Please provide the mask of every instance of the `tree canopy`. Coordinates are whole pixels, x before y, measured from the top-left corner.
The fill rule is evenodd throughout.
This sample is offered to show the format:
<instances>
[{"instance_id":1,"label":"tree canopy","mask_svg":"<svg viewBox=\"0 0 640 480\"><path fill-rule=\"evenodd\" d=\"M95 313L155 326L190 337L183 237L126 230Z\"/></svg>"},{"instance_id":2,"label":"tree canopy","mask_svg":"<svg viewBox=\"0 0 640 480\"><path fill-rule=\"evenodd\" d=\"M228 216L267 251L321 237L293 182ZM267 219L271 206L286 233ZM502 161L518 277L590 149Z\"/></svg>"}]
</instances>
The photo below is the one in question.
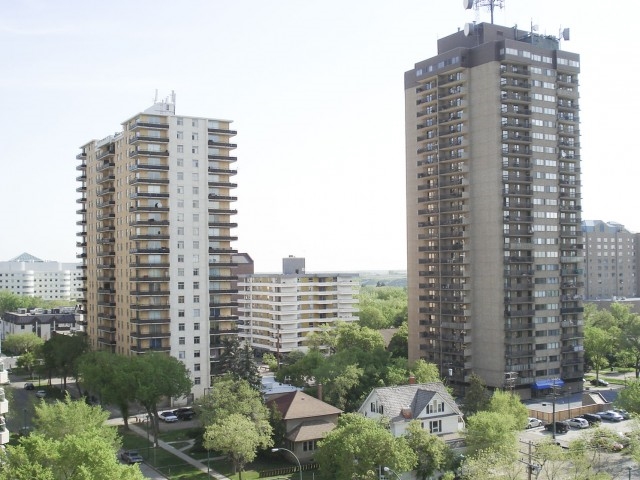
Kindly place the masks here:
<instances>
[{"instance_id":1,"label":"tree canopy","mask_svg":"<svg viewBox=\"0 0 640 480\"><path fill-rule=\"evenodd\" d=\"M2 347L5 352L9 352L18 355L22 355L31 352L33 353L38 351L44 343L44 340L35 333L31 332L24 333L8 334L2 342Z\"/></svg>"},{"instance_id":2,"label":"tree canopy","mask_svg":"<svg viewBox=\"0 0 640 480\"><path fill-rule=\"evenodd\" d=\"M319 465L320 478L329 480L338 479L377 479L380 472L378 470L380 466L386 466L397 472L407 472L414 468L417 462L417 457L404 437L395 437L382 423L358 414L349 413L341 416L335 429L328 434L319 444L319 449L314 457Z\"/></svg>"},{"instance_id":3,"label":"tree canopy","mask_svg":"<svg viewBox=\"0 0 640 480\"><path fill-rule=\"evenodd\" d=\"M7 446L6 453L2 453L2 467L0 471L0 480L55 480L59 479L74 480L140 480L144 478L138 466L121 465L115 456L120 443L115 427L106 426L104 422L110 414L97 407L92 407L81 401L72 401L68 396L65 401L50 403L42 402L35 407L35 420L36 430L28 436L20 439L19 444Z\"/></svg>"}]
</instances>

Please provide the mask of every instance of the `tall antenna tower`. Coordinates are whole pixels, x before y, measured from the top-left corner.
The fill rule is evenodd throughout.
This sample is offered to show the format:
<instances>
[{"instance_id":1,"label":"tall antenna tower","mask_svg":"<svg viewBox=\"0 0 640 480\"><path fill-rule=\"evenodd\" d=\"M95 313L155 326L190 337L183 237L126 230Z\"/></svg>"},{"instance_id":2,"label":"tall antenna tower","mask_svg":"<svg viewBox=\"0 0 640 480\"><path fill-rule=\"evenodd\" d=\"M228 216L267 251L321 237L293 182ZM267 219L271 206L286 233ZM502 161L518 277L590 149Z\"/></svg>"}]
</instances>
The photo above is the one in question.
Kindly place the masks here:
<instances>
[{"instance_id":1,"label":"tall antenna tower","mask_svg":"<svg viewBox=\"0 0 640 480\"><path fill-rule=\"evenodd\" d=\"M496 7L501 9L504 8L504 0L463 0L463 5L465 9L469 9L474 8L478 10L481 8L485 7L489 8L491 17L491 24L495 23L494 22L494 11Z\"/></svg>"}]
</instances>

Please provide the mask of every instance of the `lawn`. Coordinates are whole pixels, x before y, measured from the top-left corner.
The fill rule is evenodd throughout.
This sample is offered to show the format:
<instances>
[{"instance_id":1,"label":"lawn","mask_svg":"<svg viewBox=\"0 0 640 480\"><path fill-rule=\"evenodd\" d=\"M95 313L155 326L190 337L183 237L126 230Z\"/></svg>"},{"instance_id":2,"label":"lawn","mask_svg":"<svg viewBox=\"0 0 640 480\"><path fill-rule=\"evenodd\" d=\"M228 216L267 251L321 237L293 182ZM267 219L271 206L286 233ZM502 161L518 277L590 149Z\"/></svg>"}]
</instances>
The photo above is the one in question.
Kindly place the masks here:
<instances>
[{"instance_id":1,"label":"lawn","mask_svg":"<svg viewBox=\"0 0 640 480\"><path fill-rule=\"evenodd\" d=\"M123 439L123 449L138 449L145 461L172 480L197 480L211 478L207 475L179 458L161 448L152 448L145 438L121 428L120 433ZM242 475L242 480L254 480L259 478L259 471L283 468L292 468L291 464L284 461L281 457L268 453L257 458L255 462L248 465ZM160 436L161 440L169 442L175 447L180 449L191 444L190 440L198 438L202 430L197 428L181 430L175 430L168 432L163 432ZM239 474L232 474L233 468L231 462L225 459L220 459L221 455L211 452L209 456L209 464L211 469L233 480L239 480ZM206 465L208 460L206 450L199 447L198 440L193 448L183 450L184 453ZM298 480L301 476L295 467L292 473L262 478L273 479ZM315 471L303 471L303 480L313 480Z\"/></svg>"}]
</instances>

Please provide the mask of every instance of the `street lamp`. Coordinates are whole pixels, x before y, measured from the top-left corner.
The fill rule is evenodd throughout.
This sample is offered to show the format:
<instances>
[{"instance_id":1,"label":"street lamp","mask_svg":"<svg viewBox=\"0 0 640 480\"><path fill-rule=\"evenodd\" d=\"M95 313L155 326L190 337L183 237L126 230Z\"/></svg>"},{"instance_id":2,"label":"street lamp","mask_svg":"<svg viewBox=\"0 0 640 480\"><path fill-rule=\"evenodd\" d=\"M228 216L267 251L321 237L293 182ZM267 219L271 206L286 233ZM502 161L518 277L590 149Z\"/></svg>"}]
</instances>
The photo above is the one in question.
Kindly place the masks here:
<instances>
[{"instance_id":1,"label":"street lamp","mask_svg":"<svg viewBox=\"0 0 640 480\"><path fill-rule=\"evenodd\" d=\"M292 454L296 460L298 464L299 470L300 480L302 480L302 470L300 461L293 451L290 450L285 448L279 447L281 448L272 448L271 451L273 452L277 452L281 450L286 451Z\"/></svg>"},{"instance_id":2,"label":"street lamp","mask_svg":"<svg viewBox=\"0 0 640 480\"><path fill-rule=\"evenodd\" d=\"M386 473L390 472L393 473L398 480L401 480L400 476L394 471L388 467L384 465L383 470Z\"/></svg>"}]
</instances>

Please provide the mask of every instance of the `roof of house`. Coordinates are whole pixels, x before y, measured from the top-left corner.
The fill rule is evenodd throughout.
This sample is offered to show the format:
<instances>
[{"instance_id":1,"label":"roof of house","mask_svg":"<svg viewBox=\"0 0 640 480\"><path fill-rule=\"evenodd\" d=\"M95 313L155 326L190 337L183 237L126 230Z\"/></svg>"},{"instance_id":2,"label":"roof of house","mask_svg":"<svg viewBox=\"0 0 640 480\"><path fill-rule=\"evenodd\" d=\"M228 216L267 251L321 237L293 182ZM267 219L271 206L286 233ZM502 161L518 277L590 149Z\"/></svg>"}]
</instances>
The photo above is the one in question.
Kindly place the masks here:
<instances>
[{"instance_id":1,"label":"roof of house","mask_svg":"<svg viewBox=\"0 0 640 480\"><path fill-rule=\"evenodd\" d=\"M313 440L324 438L326 434L333 430L336 426L336 424L325 420L308 420L303 422L286 435L287 439L293 442L297 442Z\"/></svg>"},{"instance_id":2,"label":"roof of house","mask_svg":"<svg viewBox=\"0 0 640 480\"><path fill-rule=\"evenodd\" d=\"M383 405L383 414L393 420L398 419L416 419L437 394L457 415L463 415L455 401L441 382L433 382L431 383L402 385L403 386L383 387L374 389L379 403Z\"/></svg>"},{"instance_id":3,"label":"roof of house","mask_svg":"<svg viewBox=\"0 0 640 480\"><path fill-rule=\"evenodd\" d=\"M267 402L267 404L274 404L281 414L284 421L285 420L317 417L328 415L337 415L343 412L341 410L301 391L296 391L273 395Z\"/></svg>"}]
</instances>

